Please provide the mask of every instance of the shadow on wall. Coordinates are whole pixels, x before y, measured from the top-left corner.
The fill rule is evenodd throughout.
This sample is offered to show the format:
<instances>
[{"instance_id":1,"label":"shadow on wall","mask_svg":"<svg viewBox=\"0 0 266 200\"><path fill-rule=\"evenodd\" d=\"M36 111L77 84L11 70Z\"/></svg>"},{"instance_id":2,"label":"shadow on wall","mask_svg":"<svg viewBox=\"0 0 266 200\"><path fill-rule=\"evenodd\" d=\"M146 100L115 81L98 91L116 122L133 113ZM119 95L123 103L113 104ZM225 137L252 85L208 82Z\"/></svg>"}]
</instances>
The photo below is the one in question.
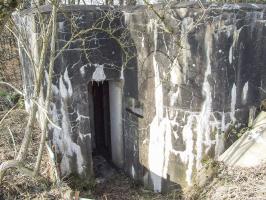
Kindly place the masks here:
<instances>
[{"instance_id":1,"label":"shadow on wall","mask_svg":"<svg viewBox=\"0 0 266 200\"><path fill-rule=\"evenodd\" d=\"M149 176L144 176L143 178L144 186L145 186L149 189L155 192L167 193L172 191L177 192L181 195L183 194L183 190L181 185L170 180L170 175L168 174L165 176L168 178L164 178L154 173L148 169L144 166L142 166L143 175L144 174L149 174ZM159 186L156 186L156 182L153 180L159 180L160 186L158 187L161 187L160 191L157 191L153 189ZM152 180L151 178L152 176Z\"/></svg>"}]
</instances>

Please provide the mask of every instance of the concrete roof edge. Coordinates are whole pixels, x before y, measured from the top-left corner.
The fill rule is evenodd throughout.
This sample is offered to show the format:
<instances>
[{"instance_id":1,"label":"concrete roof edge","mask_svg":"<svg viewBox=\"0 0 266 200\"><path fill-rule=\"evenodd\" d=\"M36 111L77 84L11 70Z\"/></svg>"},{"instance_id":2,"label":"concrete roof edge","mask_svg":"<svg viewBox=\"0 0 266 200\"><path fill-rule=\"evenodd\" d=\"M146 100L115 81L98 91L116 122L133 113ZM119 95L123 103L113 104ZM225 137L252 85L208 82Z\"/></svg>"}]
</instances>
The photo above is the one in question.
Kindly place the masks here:
<instances>
[{"instance_id":1,"label":"concrete roof edge","mask_svg":"<svg viewBox=\"0 0 266 200\"><path fill-rule=\"evenodd\" d=\"M63 10L67 12L74 11L89 11L102 10L116 9L120 11L131 13L141 11L146 9L149 7L146 5L127 6L121 7L117 6L97 5L60 5L59 10ZM243 3L232 4L226 3L225 4L221 3L205 3L201 5L203 5L205 9L212 10L228 11L243 10L251 10L249 11L255 10L253 11L263 10L266 8L266 4ZM39 12L43 13L47 13L51 11L52 7L51 5L43 5L45 6L41 6L37 11L37 8L31 8L16 12L20 15L26 15L35 13ZM180 3L173 3L169 5L170 10L171 9L186 8L193 8L198 9L196 8L202 9L202 8L199 3L195 2L182 2ZM161 9L165 8L165 4L153 4L154 8Z\"/></svg>"}]
</instances>

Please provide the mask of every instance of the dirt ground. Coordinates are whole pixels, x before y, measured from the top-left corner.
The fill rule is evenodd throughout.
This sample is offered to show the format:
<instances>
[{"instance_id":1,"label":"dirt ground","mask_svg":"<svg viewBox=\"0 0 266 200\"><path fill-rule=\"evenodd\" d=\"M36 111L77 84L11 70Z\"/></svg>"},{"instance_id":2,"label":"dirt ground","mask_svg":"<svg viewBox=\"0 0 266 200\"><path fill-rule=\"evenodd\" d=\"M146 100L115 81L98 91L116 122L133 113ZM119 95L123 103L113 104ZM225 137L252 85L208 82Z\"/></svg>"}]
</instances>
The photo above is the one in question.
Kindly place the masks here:
<instances>
[{"instance_id":1,"label":"dirt ground","mask_svg":"<svg viewBox=\"0 0 266 200\"><path fill-rule=\"evenodd\" d=\"M226 166L222 163L216 163L216 171L212 178L208 181L201 187L195 185L190 191L186 193L186 199L193 200L255 200L266 200L266 163L260 166L255 168L248 168L232 167Z\"/></svg>"},{"instance_id":2,"label":"dirt ground","mask_svg":"<svg viewBox=\"0 0 266 200\"><path fill-rule=\"evenodd\" d=\"M216 171L209 180L201 187L195 185L191 189L184 192L184 194L178 191L163 195L154 193L137 184L121 172L114 171L110 177L104 181L96 180L92 187L82 191L69 188L69 179L56 184L50 179L51 172L51 168L48 156L49 155L45 154L43 160L41 168L41 174L45 179L41 181L37 181L13 170L8 171L0 188L0 200L5 199L33 199L40 200L45 199L50 200L71 199L71 196L78 196L83 198L99 200L178 200L182 199L189 200L241 200L266 200L266 164L256 168L234 168L226 166L221 163L216 163ZM6 112L0 112L0 162L14 158L21 142L25 125L27 121L27 114L24 110L18 109L14 109L3 121L2 119ZM40 131L36 125L33 135L27 159L27 166L32 168L35 161Z\"/></svg>"},{"instance_id":3,"label":"dirt ground","mask_svg":"<svg viewBox=\"0 0 266 200\"><path fill-rule=\"evenodd\" d=\"M207 192L206 199L212 199L221 200L225 199L238 200L266 200L266 165L262 165L257 168L251 168L247 169L239 168L224 167L224 170L221 170L216 180L213 181L205 190L202 194L204 198L204 192Z\"/></svg>"},{"instance_id":4,"label":"dirt ground","mask_svg":"<svg viewBox=\"0 0 266 200\"><path fill-rule=\"evenodd\" d=\"M13 170L9 170L4 178L3 183L0 187L0 199L53 199L59 199L60 195L58 191L53 189L53 184L47 179L49 181L39 183L32 178L24 175ZM28 115L24 110L19 109L15 109L8 115L2 120L6 112L1 112L0 115L0 162L13 159L18 151L19 149L19 144L21 143L24 133L24 129L26 125L27 121ZM38 147L39 134L40 132L39 128L36 126L33 132L33 138L30 145L29 151L26 162L28 167L33 167L34 161L35 161ZM41 168L42 175L45 177L48 177L49 169L49 164L45 166L44 164L43 164ZM50 163L44 161L47 161L47 155L45 154L43 162L44 163Z\"/></svg>"}]
</instances>

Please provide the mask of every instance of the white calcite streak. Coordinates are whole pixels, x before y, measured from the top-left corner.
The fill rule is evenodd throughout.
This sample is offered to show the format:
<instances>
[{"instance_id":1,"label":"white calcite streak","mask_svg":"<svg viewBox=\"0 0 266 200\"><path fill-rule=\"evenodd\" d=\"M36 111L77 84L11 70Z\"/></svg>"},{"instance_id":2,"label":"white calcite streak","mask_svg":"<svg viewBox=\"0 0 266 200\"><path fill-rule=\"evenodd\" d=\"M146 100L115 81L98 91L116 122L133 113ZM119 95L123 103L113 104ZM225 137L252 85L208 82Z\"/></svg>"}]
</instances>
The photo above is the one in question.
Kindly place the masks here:
<instances>
[{"instance_id":1,"label":"white calcite streak","mask_svg":"<svg viewBox=\"0 0 266 200\"><path fill-rule=\"evenodd\" d=\"M237 30L238 29L234 28L233 33L233 42L229 50L229 54L228 59L229 59L229 63L232 64L234 57L234 49L235 49L238 42L239 36L241 31L243 27L241 27L241 28Z\"/></svg>"},{"instance_id":2,"label":"white calcite streak","mask_svg":"<svg viewBox=\"0 0 266 200\"><path fill-rule=\"evenodd\" d=\"M216 161L223 152L225 148L224 140L225 140L224 136L225 136L224 132L221 132L221 134L216 134L215 137L216 142L215 149L215 154L214 159L215 157Z\"/></svg>"},{"instance_id":3,"label":"white calcite streak","mask_svg":"<svg viewBox=\"0 0 266 200\"><path fill-rule=\"evenodd\" d=\"M195 116L191 115L187 117L187 122L182 131L183 138L186 145L186 149L183 155L181 158L183 157L183 162L187 164L186 176L186 180L189 186L190 185L192 184L192 173L193 169L194 157L195 157L193 152L194 146L193 135L193 131L192 126L193 128L193 121L194 117Z\"/></svg>"},{"instance_id":4,"label":"white calcite streak","mask_svg":"<svg viewBox=\"0 0 266 200\"><path fill-rule=\"evenodd\" d=\"M66 84L67 88L68 96L70 96L71 97L73 93L72 85L69 77L68 71L67 67L64 73L64 80Z\"/></svg>"},{"instance_id":5,"label":"white calcite streak","mask_svg":"<svg viewBox=\"0 0 266 200\"><path fill-rule=\"evenodd\" d=\"M150 130L149 147L148 158L149 168L151 172L150 175L153 185L154 191L159 192L161 191L162 182L162 178L166 179L167 177L168 167L169 163L170 153L175 153L180 154L185 163L187 163L188 167L187 173L189 178L188 177L188 181L190 181L193 168L193 162L194 158L193 151L193 144L192 123L187 125L191 128L188 135L187 132L188 128L183 131L186 143L188 147L184 152L177 152L173 150L172 143L172 128L174 125L179 126L177 122L178 112L175 112L167 108L164 104L163 87L161 79L160 70L159 72L160 66L156 59L157 41L158 37L157 28L157 24L154 20L149 24L149 29L153 29L154 37L155 52L153 56L154 81L155 89L155 115L150 125ZM180 74L178 61L176 60L171 67L173 70L171 74L172 78L172 83L177 84L182 82L182 78ZM178 88L177 91L173 94L174 98L172 101L173 103L178 98L179 92ZM174 134L177 139L178 136Z\"/></svg>"},{"instance_id":6,"label":"white calcite streak","mask_svg":"<svg viewBox=\"0 0 266 200\"><path fill-rule=\"evenodd\" d=\"M59 90L62 97L62 98L66 98L68 94L67 89L63 81L62 75L59 80Z\"/></svg>"},{"instance_id":7,"label":"white calcite streak","mask_svg":"<svg viewBox=\"0 0 266 200\"><path fill-rule=\"evenodd\" d=\"M142 34L141 47L144 48L145 46L145 38L143 34Z\"/></svg>"},{"instance_id":8,"label":"white calcite streak","mask_svg":"<svg viewBox=\"0 0 266 200\"><path fill-rule=\"evenodd\" d=\"M163 92L163 88L162 83L160 77L160 73L159 69L160 67L156 59L157 42L158 36L157 28L157 24L154 20L152 23L153 27L149 27L154 29L154 38L155 52L153 56L154 79L155 89L155 109L156 113L153 120L150 125L149 153L148 156L149 168L151 172L150 176L152 180L154 188L153 188L155 192L161 192L162 178L167 178L167 174L170 152L172 148L171 139L171 121L168 116L164 116Z\"/></svg>"},{"instance_id":9,"label":"white calcite streak","mask_svg":"<svg viewBox=\"0 0 266 200\"><path fill-rule=\"evenodd\" d=\"M72 96L73 93L72 86L68 73L68 70L66 69L63 76L64 77L60 76L59 83L59 87L60 93L63 98L68 98L66 97Z\"/></svg>"},{"instance_id":10,"label":"white calcite streak","mask_svg":"<svg viewBox=\"0 0 266 200\"><path fill-rule=\"evenodd\" d=\"M136 175L134 167L132 164L131 171L132 177L135 178L135 173Z\"/></svg>"},{"instance_id":11,"label":"white calcite streak","mask_svg":"<svg viewBox=\"0 0 266 200\"><path fill-rule=\"evenodd\" d=\"M236 120L235 116L236 102L236 87L235 82L232 87L231 94L231 110L230 117L232 122L234 123Z\"/></svg>"},{"instance_id":12,"label":"white calcite streak","mask_svg":"<svg viewBox=\"0 0 266 200\"><path fill-rule=\"evenodd\" d=\"M173 62L170 69L170 79L171 83L175 85L180 84L182 84L182 73L180 69L181 69L180 65L179 64L177 57Z\"/></svg>"},{"instance_id":13,"label":"white calcite streak","mask_svg":"<svg viewBox=\"0 0 266 200\"><path fill-rule=\"evenodd\" d=\"M202 105L202 108L199 117L197 125L197 138L196 147L197 155L196 164L196 168L199 169L201 168L201 163L203 151L203 144L205 144L206 150L207 152L211 146L210 131L210 118L212 110L212 104L211 87L209 82L208 79L211 74L211 62L210 57L212 53L212 39L211 30L210 26L207 26L205 37L206 60L206 70L204 75L204 79L202 89L202 93L205 99Z\"/></svg>"},{"instance_id":14,"label":"white calcite streak","mask_svg":"<svg viewBox=\"0 0 266 200\"><path fill-rule=\"evenodd\" d=\"M71 133L71 123L69 117L68 107L69 105L67 104L68 100L72 97L73 93L72 85L68 74L68 70L66 69L63 75L64 76L60 76L59 83L59 90L54 87L54 90L58 90L62 98L61 99L61 106L60 110L62 115L61 124L61 126L62 130L54 129L53 134L53 143L57 145L58 151L59 151L63 153L62 158L62 162L61 160L60 166L62 174L67 174L71 172L70 165L69 166L70 161L73 156L76 156L76 161L78 172L79 173L81 174L83 172L84 160L82 156L81 150L79 146L73 141L72 142ZM58 119L54 117L57 116L56 111L56 107L52 104L53 121L57 121Z\"/></svg>"},{"instance_id":15,"label":"white calcite streak","mask_svg":"<svg viewBox=\"0 0 266 200\"><path fill-rule=\"evenodd\" d=\"M247 97L248 91L249 86L248 81L244 84L242 92L242 102L244 105L247 101Z\"/></svg>"},{"instance_id":16,"label":"white calcite streak","mask_svg":"<svg viewBox=\"0 0 266 200\"><path fill-rule=\"evenodd\" d=\"M190 45L188 41L188 36L189 28L193 23L193 19L188 17L189 18L184 18L182 22L181 37L180 46L181 44L183 68L182 76L183 74L184 83L186 83L187 79L188 68L189 68L188 64L188 60L192 58L191 57Z\"/></svg>"},{"instance_id":17,"label":"white calcite streak","mask_svg":"<svg viewBox=\"0 0 266 200\"><path fill-rule=\"evenodd\" d=\"M69 114L66 110L66 106L63 99L62 99L61 103L62 103L61 111L62 115L62 132L63 132L62 136L61 145L63 145L64 150L63 152L63 156L61 165L61 169L64 169L66 163L69 163L69 157L72 158L70 157L76 156L76 161L78 172L80 175L83 171L84 159L83 159L80 147L73 141L72 142L71 133L71 128L70 123ZM69 170L66 170L65 173L70 172Z\"/></svg>"},{"instance_id":18,"label":"white calcite streak","mask_svg":"<svg viewBox=\"0 0 266 200\"><path fill-rule=\"evenodd\" d=\"M122 67L120 73L120 80L124 80L124 67Z\"/></svg>"},{"instance_id":19,"label":"white calcite streak","mask_svg":"<svg viewBox=\"0 0 266 200\"><path fill-rule=\"evenodd\" d=\"M123 11L124 18L125 22L125 24L129 24L130 22L130 13Z\"/></svg>"},{"instance_id":20,"label":"white calcite streak","mask_svg":"<svg viewBox=\"0 0 266 200\"><path fill-rule=\"evenodd\" d=\"M229 50L229 54L228 59L229 59L229 63L232 64L233 56L233 45L232 45Z\"/></svg>"},{"instance_id":21,"label":"white calcite streak","mask_svg":"<svg viewBox=\"0 0 266 200\"><path fill-rule=\"evenodd\" d=\"M106 78L106 76L104 72L104 65L95 64L96 68L92 76L92 80L93 80L97 82L104 81Z\"/></svg>"},{"instance_id":22,"label":"white calcite streak","mask_svg":"<svg viewBox=\"0 0 266 200\"><path fill-rule=\"evenodd\" d=\"M221 130L223 133L226 129L225 118L225 114L226 113L222 112L222 117L221 126Z\"/></svg>"},{"instance_id":23,"label":"white calcite streak","mask_svg":"<svg viewBox=\"0 0 266 200\"><path fill-rule=\"evenodd\" d=\"M153 184L154 188L154 191L159 192L161 191L161 183L162 179L161 178L163 174L164 152L164 135L163 130L160 129L160 124L163 117L163 91L161 82L160 78L159 67L155 57L157 48L157 23L153 23L148 26L154 26L148 28L150 29L154 28L154 38L155 52L153 58L154 77L155 83L154 81L155 87L155 107L156 113L154 118L150 125L150 130L149 151L148 158L149 166L151 173L151 177Z\"/></svg>"},{"instance_id":24,"label":"white calcite streak","mask_svg":"<svg viewBox=\"0 0 266 200\"><path fill-rule=\"evenodd\" d=\"M86 72L85 67L86 69L87 65L84 65L79 68L81 69L79 69L82 76L83 78L85 76Z\"/></svg>"}]
</instances>

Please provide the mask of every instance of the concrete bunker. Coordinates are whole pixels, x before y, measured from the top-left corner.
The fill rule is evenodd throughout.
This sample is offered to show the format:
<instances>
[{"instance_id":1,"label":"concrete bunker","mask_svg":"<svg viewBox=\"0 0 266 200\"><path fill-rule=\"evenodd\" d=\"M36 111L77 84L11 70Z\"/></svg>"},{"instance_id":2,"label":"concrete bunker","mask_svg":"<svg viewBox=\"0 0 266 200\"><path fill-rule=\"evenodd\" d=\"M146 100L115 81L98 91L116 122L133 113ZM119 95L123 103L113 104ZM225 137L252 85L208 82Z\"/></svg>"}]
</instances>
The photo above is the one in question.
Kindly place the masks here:
<instances>
[{"instance_id":1,"label":"concrete bunker","mask_svg":"<svg viewBox=\"0 0 266 200\"><path fill-rule=\"evenodd\" d=\"M210 7L205 14L197 4L190 3L172 6L169 13L176 13L176 18L167 14L165 17L173 29L174 34L166 32L157 16L145 6L139 6L131 10L117 10L112 23L106 20L104 24L116 38L123 39L123 42L134 41L123 46L126 53L123 53L116 41L108 38L108 34L99 32L88 32L73 42L55 61L53 85L53 97L50 110L51 118L62 130L50 126L48 143L54 146L60 175L65 176L73 174L87 180L93 176L92 152L96 150L104 152L111 161L134 179L159 192L173 189L172 184L184 187L192 184L193 178L201 167L205 156L217 158L225 150L227 133L232 126L246 126L250 107L259 105L261 100L266 99L266 58L264 54L266 50L266 19L266 5L244 4L226 5L206 4ZM77 27L82 30L90 29L98 19L103 17L109 7L93 6L67 6L66 11L76 23ZM26 99L30 101L34 82L30 61L23 49L20 50ZM32 28L35 21L34 12L28 10L21 14L18 23L31 37L28 42L32 46L38 44L36 33ZM59 14L58 19L57 51L67 43L71 34L71 24L63 14ZM203 13L205 17L204 23L199 23L192 32L188 27L193 27ZM134 54L129 62L123 63L123 58L128 52ZM45 6L39 11L48 15L52 8ZM42 103L46 93L43 91L38 102ZM97 98L89 95L93 90L97 90ZM109 91L108 100L106 100L104 91ZM90 102L98 103L102 108L96 107ZM38 48L30 48L37 51L33 55L39 55ZM160 10L162 5L154 6ZM103 127L96 128L101 123Z\"/></svg>"}]
</instances>

